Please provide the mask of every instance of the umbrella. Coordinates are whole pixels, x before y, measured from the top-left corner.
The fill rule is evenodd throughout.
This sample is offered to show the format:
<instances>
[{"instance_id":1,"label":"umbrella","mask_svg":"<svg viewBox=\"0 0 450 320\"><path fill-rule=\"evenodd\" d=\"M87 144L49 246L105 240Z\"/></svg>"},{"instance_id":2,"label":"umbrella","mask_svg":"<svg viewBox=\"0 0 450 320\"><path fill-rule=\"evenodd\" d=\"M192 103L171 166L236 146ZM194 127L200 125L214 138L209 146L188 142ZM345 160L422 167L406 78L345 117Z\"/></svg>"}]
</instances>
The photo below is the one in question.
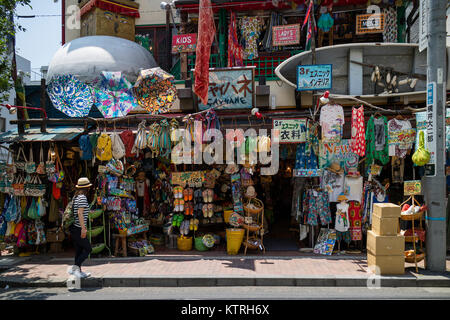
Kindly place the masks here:
<instances>
[{"instance_id":1,"label":"umbrella","mask_svg":"<svg viewBox=\"0 0 450 320\"><path fill-rule=\"evenodd\" d=\"M146 109L150 114L156 114L168 112L177 97L177 91L173 81L175 77L158 67L145 70L141 70L140 74L134 86L134 95L136 98L139 105Z\"/></svg>"},{"instance_id":2,"label":"umbrella","mask_svg":"<svg viewBox=\"0 0 450 320\"><path fill-rule=\"evenodd\" d=\"M123 77L121 72L109 72L103 71L101 79L94 88L94 103L99 111L102 113L105 118L113 118L125 116L133 109L137 106L137 102L132 93L132 84L124 77Z\"/></svg>"},{"instance_id":3,"label":"umbrella","mask_svg":"<svg viewBox=\"0 0 450 320\"><path fill-rule=\"evenodd\" d=\"M88 115L94 101L92 91L90 87L72 75L60 75L52 78L52 79L48 85L47 90L49 96L55 108L66 114L70 117L85 117Z\"/></svg>"}]
</instances>

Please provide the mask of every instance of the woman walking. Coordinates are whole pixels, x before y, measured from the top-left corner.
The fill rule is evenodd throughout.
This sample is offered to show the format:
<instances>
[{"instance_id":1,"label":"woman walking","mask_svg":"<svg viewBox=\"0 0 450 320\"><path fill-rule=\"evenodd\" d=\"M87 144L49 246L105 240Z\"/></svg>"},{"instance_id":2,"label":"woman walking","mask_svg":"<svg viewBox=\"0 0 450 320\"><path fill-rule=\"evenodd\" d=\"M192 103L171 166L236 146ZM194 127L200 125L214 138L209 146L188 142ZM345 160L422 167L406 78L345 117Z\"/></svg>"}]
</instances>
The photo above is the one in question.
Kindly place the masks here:
<instances>
[{"instance_id":1,"label":"woman walking","mask_svg":"<svg viewBox=\"0 0 450 320\"><path fill-rule=\"evenodd\" d=\"M91 245L86 237L87 233L87 222L89 211L89 204L87 198L88 193L92 185L88 178L83 177L78 179L78 183L76 186L76 191L73 198L73 206L74 222L70 227L70 231L74 244L75 250L75 264L68 269L68 273L80 278L86 278L90 276L90 274L81 271L81 266L85 259L88 257L92 250Z\"/></svg>"}]
</instances>

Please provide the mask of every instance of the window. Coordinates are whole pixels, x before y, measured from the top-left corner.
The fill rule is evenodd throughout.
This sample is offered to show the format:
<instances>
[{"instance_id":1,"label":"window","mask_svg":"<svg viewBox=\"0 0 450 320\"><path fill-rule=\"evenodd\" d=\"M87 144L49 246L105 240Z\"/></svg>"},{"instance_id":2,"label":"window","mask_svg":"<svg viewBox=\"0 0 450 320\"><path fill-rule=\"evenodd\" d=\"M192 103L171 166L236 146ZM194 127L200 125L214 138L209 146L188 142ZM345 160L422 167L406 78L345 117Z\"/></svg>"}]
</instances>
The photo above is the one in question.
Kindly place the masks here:
<instances>
[{"instance_id":1,"label":"window","mask_svg":"<svg viewBox=\"0 0 450 320\"><path fill-rule=\"evenodd\" d=\"M6 130L6 118L2 117L0 117L0 132L5 132Z\"/></svg>"}]
</instances>

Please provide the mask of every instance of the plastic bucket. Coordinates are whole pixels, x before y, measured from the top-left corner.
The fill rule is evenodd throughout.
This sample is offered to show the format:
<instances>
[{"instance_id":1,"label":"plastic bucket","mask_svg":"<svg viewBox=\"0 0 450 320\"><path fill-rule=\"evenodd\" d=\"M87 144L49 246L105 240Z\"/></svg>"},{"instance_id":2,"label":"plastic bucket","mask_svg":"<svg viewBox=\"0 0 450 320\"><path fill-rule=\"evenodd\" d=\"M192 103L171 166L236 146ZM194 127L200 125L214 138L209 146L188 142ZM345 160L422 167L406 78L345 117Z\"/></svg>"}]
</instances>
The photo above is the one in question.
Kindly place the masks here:
<instances>
[{"instance_id":1,"label":"plastic bucket","mask_svg":"<svg viewBox=\"0 0 450 320\"><path fill-rule=\"evenodd\" d=\"M236 255L238 252L241 246L243 239L245 230L244 229L236 228L228 228L230 229L226 229L227 247L227 254L232 255Z\"/></svg>"},{"instance_id":2,"label":"plastic bucket","mask_svg":"<svg viewBox=\"0 0 450 320\"><path fill-rule=\"evenodd\" d=\"M224 210L224 219L225 223L228 223L231 215L234 211L232 210Z\"/></svg>"},{"instance_id":3,"label":"plastic bucket","mask_svg":"<svg viewBox=\"0 0 450 320\"><path fill-rule=\"evenodd\" d=\"M179 236L177 240L177 244L178 250L183 251L188 251L192 250L192 237L183 237Z\"/></svg>"},{"instance_id":4,"label":"plastic bucket","mask_svg":"<svg viewBox=\"0 0 450 320\"><path fill-rule=\"evenodd\" d=\"M195 241L195 249L199 251L207 251L208 249L204 244L201 237L196 237L194 241Z\"/></svg>"}]
</instances>

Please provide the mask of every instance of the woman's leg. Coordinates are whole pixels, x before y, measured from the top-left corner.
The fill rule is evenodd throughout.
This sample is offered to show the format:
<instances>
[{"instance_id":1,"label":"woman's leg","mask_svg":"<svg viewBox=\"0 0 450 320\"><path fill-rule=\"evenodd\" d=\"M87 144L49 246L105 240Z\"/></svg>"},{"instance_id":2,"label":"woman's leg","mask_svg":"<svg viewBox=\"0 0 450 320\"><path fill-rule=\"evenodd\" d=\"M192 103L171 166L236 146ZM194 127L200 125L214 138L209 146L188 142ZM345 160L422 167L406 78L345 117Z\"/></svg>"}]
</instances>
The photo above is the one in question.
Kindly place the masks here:
<instances>
[{"instance_id":1,"label":"woman's leg","mask_svg":"<svg viewBox=\"0 0 450 320\"><path fill-rule=\"evenodd\" d=\"M76 265L80 267L80 271L81 270L81 266L83 262L87 259L90 254L92 250L91 244L87 238L87 237L83 239L83 238L80 237L80 240L78 244L81 248L81 252L79 256L77 258Z\"/></svg>"},{"instance_id":2,"label":"woman's leg","mask_svg":"<svg viewBox=\"0 0 450 320\"><path fill-rule=\"evenodd\" d=\"M81 228L80 228L73 226L72 226L70 230L71 231L71 235L75 250L75 252L74 265L78 265L77 264L78 259L81 254L82 250L82 247L79 245L81 232Z\"/></svg>"}]
</instances>

